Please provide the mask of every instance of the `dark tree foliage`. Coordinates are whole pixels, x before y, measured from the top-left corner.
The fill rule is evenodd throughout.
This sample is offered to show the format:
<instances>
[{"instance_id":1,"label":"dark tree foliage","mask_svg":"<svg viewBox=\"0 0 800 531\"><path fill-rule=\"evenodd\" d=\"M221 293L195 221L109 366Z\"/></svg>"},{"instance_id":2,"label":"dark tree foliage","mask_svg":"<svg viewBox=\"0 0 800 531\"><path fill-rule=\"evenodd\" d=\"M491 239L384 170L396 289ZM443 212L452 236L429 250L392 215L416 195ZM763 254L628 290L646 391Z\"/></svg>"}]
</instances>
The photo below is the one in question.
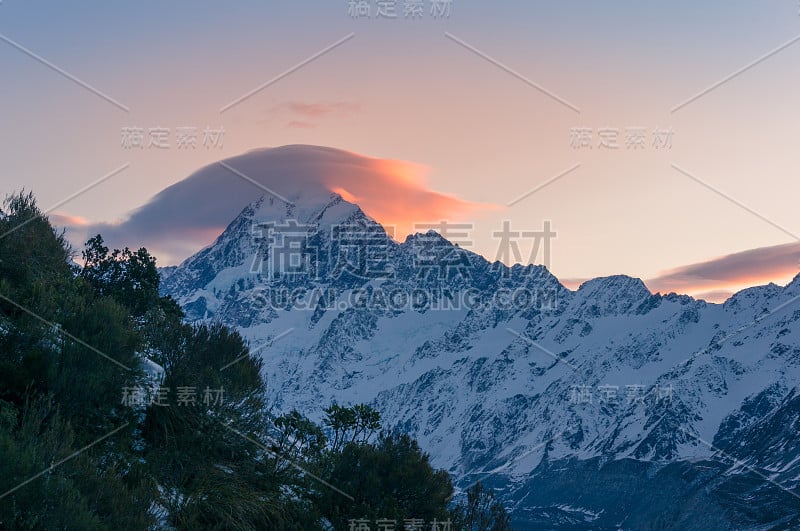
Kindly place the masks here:
<instances>
[{"instance_id":1,"label":"dark tree foliage","mask_svg":"<svg viewBox=\"0 0 800 531\"><path fill-rule=\"evenodd\" d=\"M28 529L73 528L101 528L140 529L153 519L148 513L149 484L129 449L134 437L135 418L133 412L119 404L119 391L123 386L136 384L142 375L136 350L140 343L127 311L116 302L85 289L75 280L70 262L71 252L62 235L53 230L29 193L8 197L0 223L0 401L0 445L0 513L1 527ZM102 438L112 431L114 437Z\"/></svg>"},{"instance_id":2,"label":"dark tree foliage","mask_svg":"<svg viewBox=\"0 0 800 531\"><path fill-rule=\"evenodd\" d=\"M453 520L455 529L507 529L497 522L508 522L502 507L485 491L469 494L466 506L452 507L453 486L447 473L435 470L413 439L403 434L381 432L380 414L368 405L333 405L323 410L321 426L296 411L275 415L267 410L261 358L255 357L237 332L218 324L187 325L175 300L161 296L155 259L145 250L109 250L99 235L87 241L82 267L72 262L73 254L62 233L55 232L30 193L9 196L0 212L0 529L255 529L349 529L350 518ZM146 401L132 404L123 399L133 389Z\"/></svg>"},{"instance_id":3,"label":"dark tree foliage","mask_svg":"<svg viewBox=\"0 0 800 531\"><path fill-rule=\"evenodd\" d=\"M325 416L323 421L325 425L332 433L331 450L338 453L346 443L366 443L380 428L380 417L379 413L367 405L359 404L352 407L344 407L334 403L324 410Z\"/></svg>"},{"instance_id":4,"label":"dark tree foliage","mask_svg":"<svg viewBox=\"0 0 800 531\"><path fill-rule=\"evenodd\" d=\"M140 466L134 464L127 470L121 469L118 461L113 464L97 461L101 451L87 451L74 456L76 436L72 427L49 400L35 397L19 410L10 402L0 401L0 477L0 529L145 529L152 524L152 518L146 511L152 492ZM47 471L27 485L19 486L21 482L36 476ZM15 488L10 494L2 495Z\"/></svg>"},{"instance_id":5,"label":"dark tree foliage","mask_svg":"<svg viewBox=\"0 0 800 531\"><path fill-rule=\"evenodd\" d=\"M291 503L280 490L283 479L265 457L262 433L268 428L268 419L264 413L264 384L260 375L261 360L251 355L240 335L221 325L182 326L174 349L164 354L164 374L160 385L161 399L147 408L143 434L146 444L145 459L155 470L163 492L158 504L165 508L171 525L179 529L252 529L280 527L285 520L286 506Z\"/></svg>"},{"instance_id":6,"label":"dark tree foliage","mask_svg":"<svg viewBox=\"0 0 800 531\"><path fill-rule=\"evenodd\" d=\"M174 310L173 301L168 298L162 299L159 295L160 278L157 270L155 258L150 255L146 249L141 248L135 252L126 247L122 250L116 249L110 252L100 234L86 241L86 247L82 254L84 263L79 275L89 283L99 295L110 297L126 307L134 317L141 317L151 309L163 306L165 311Z\"/></svg>"},{"instance_id":7,"label":"dark tree foliage","mask_svg":"<svg viewBox=\"0 0 800 531\"><path fill-rule=\"evenodd\" d=\"M78 442L90 442L110 430L133 419L131 412L119 404L119 392L125 385L133 385L142 377L138 352L140 342L127 311L113 300L84 289L75 279L68 261L71 253L61 234L55 232L41 213L31 195L17 195L5 202L7 215L0 221L0 327L0 396L21 408L28 394L51 395L59 405L63 416L75 425Z\"/></svg>"},{"instance_id":8,"label":"dark tree foliage","mask_svg":"<svg viewBox=\"0 0 800 531\"><path fill-rule=\"evenodd\" d=\"M510 520L504 507L494 496L493 492L485 488L481 482L477 482L467 490L466 500L454 509L454 523L456 528L465 531L511 531Z\"/></svg>"},{"instance_id":9,"label":"dark tree foliage","mask_svg":"<svg viewBox=\"0 0 800 531\"><path fill-rule=\"evenodd\" d=\"M323 516L338 529L347 529L349 520L363 518L373 521L387 519L399 522L414 518L430 522L434 520L445 522L450 516L447 508L453 492L451 480L445 471L436 471L430 464L427 455L422 452L415 441L406 434L382 433L375 444L347 442L341 452L330 456L332 468L328 481L344 493L322 488L319 504ZM348 500L345 494L353 498Z\"/></svg>"}]
</instances>

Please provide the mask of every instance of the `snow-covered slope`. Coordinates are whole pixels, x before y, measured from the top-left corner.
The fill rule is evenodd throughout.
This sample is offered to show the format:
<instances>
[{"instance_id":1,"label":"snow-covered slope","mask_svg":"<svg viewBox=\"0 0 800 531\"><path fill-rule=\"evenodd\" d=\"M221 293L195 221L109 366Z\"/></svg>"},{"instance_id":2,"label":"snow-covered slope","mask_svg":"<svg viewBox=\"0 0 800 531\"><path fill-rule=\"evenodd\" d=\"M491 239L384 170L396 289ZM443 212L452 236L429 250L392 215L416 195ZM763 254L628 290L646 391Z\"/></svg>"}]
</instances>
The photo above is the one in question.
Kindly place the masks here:
<instances>
[{"instance_id":1,"label":"snow-covered slope","mask_svg":"<svg viewBox=\"0 0 800 531\"><path fill-rule=\"evenodd\" d=\"M218 320L238 328L263 357L273 403L280 412L296 408L314 419L329 402L369 402L382 412L384 424L413 434L437 466L448 469L464 486L479 479L495 484L514 505L517 522L547 522L554 527L577 528L635 525L614 508L618 498L586 498L583 506L576 485L555 488L565 473L581 477L590 469L584 487L619 475L609 464L634 463L628 473L651 486L658 473L670 481L738 459L744 462L716 473L752 478L782 496L800 480L797 383L800 377L800 275L785 287L770 285L743 290L720 306L684 296L651 294L640 280L623 276L597 278L570 292L542 266L503 266L454 246L435 233L417 234L398 244L356 206L334 194L318 191L291 196L292 206L268 194L246 207L213 244L165 275L162 290L178 299L190 320ZM742 517L725 496L708 497L725 522ZM795 509L791 496L763 520L775 523ZM675 491L676 498L696 492L687 487ZM683 521L684 528L706 525L699 521ZM359 228L343 237L341 226ZM292 244L287 234L304 235Z\"/></svg>"}]
</instances>

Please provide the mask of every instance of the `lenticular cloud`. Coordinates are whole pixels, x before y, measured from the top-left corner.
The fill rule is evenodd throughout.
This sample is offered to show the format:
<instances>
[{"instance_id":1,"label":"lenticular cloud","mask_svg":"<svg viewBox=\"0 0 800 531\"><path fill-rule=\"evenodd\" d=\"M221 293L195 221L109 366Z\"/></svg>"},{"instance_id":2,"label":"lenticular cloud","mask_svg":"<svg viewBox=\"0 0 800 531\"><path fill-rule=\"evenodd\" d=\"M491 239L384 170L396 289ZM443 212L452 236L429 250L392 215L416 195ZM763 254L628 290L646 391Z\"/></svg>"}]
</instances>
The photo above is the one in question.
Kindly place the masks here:
<instances>
[{"instance_id":1,"label":"lenticular cloud","mask_svg":"<svg viewBox=\"0 0 800 531\"><path fill-rule=\"evenodd\" d=\"M488 206L469 202L428 189L424 181L426 168L410 162L374 158L328 147L293 145L252 151L207 166L162 191L119 223L72 227L88 235L101 233L111 247L146 245L163 263L177 262L212 242L245 206L262 196L271 193L292 202L313 201L334 192L351 202L356 202L369 215L385 226L394 226L397 235L412 233L414 222L427 222L455 217Z\"/></svg>"}]
</instances>

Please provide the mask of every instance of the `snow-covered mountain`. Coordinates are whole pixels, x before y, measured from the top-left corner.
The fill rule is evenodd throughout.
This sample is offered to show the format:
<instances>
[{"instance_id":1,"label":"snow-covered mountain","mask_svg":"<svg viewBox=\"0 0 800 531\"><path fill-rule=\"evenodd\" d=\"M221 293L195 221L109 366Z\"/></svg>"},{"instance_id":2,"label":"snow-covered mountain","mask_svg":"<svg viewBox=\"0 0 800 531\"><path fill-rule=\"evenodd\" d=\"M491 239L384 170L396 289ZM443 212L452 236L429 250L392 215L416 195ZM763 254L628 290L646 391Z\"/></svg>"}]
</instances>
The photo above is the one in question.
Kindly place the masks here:
<instances>
[{"instance_id":1,"label":"snow-covered mountain","mask_svg":"<svg viewBox=\"0 0 800 531\"><path fill-rule=\"evenodd\" d=\"M268 193L245 208L213 244L164 274L162 288L182 305L191 321L218 320L239 329L263 358L272 401L278 412L295 408L315 419L329 402L371 402L382 414L384 424L413 434L438 467L449 469L462 488L479 479L501 491L520 529L787 529L800 526L800 393L800 275L784 288L772 284L744 290L719 306L679 295L651 294L640 280L620 275L590 280L571 292L542 266L504 266L455 246L434 232L413 235L398 244L357 206L330 192L300 192L284 201Z\"/></svg>"}]
</instances>

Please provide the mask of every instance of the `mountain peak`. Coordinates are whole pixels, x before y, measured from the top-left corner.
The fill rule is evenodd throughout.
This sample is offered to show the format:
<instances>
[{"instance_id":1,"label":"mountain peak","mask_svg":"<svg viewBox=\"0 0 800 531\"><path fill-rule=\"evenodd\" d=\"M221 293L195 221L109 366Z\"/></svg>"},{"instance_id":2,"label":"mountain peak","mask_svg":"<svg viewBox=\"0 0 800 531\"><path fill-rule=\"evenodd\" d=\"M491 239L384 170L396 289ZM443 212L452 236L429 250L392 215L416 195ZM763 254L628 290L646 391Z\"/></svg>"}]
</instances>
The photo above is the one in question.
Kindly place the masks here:
<instances>
[{"instance_id":1,"label":"mountain peak","mask_svg":"<svg viewBox=\"0 0 800 531\"><path fill-rule=\"evenodd\" d=\"M344 199L339 194L320 189L298 191L292 195L289 202L272 194L266 194L250 205L240 214L248 218L251 222L258 223L294 221L326 229L340 224L368 222L378 224L363 212L359 206Z\"/></svg>"},{"instance_id":2,"label":"mountain peak","mask_svg":"<svg viewBox=\"0 0 800 531\"><path fill-rule=\"evenodd\" d=\"M636 307L642 301L652 295L641 279L623 275L615 275L606 277L600 277L586 281L578 287L577 294L583 299L590 302L604 313L624 313Z\"/></svg>"},{"instance_id":3,"label":"mountain peak","mask_svg":"<svg viewBox=\"0 0 800 531\"><path fill-rule=\"evenodd\" d=\"M625 291L641 297L650 295L650 292L641 279L624 275L613 275L605 277L599 277L586 281L580 285L577 291L585 293L593 293L599 290L606 291Z\"/></svg>"},{"instance_id":4,"label":"mountain peak","mask_svg":"<svg viewBox=\"0 0 800 531\"><path fill-rule=\"evenodd\" d=\"M408 234L404 242L404 245L410 245L419 242L424 242L429 245L433 244L437 246L456 246L454 244L444 237L438 232L430 228L427 232L423 233L418 232L413 234Z\"/></svg>"}]
</instances>

